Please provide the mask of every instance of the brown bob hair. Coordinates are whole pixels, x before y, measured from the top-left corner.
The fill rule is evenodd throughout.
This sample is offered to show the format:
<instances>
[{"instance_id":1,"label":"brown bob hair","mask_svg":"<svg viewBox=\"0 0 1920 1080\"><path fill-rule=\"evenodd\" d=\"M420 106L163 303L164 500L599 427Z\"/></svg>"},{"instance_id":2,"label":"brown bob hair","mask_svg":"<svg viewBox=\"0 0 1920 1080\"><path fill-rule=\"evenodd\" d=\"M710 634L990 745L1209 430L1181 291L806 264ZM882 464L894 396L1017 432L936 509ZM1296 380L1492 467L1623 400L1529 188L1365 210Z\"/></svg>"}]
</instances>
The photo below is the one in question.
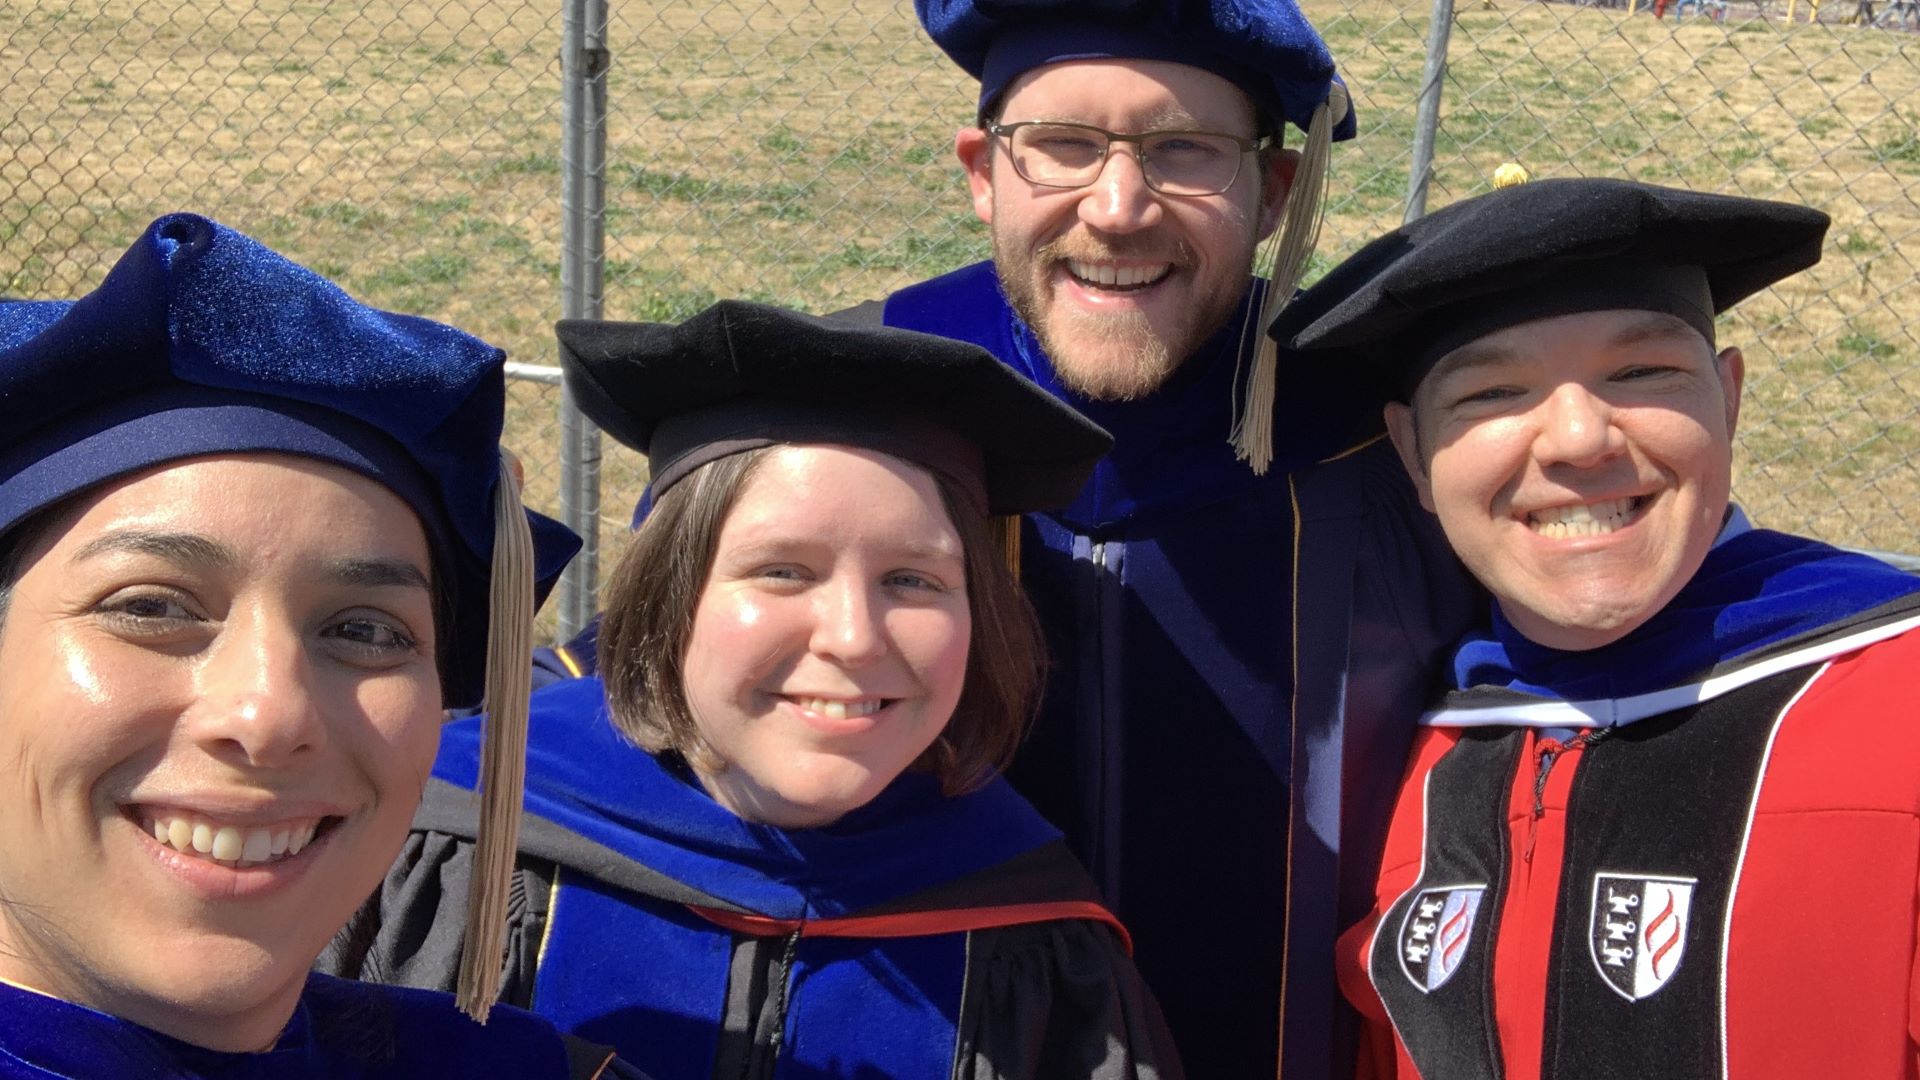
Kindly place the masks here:
<instances>
[{"instance_id":1,"label":"brown bob hair","mask_svg":"<svg viewBox=\"0 0 1920 1080\"><path fill-rule=\"evenodd\" d=\"M655 502L609 578L597 656L613 722L628 738L651 753L677 752L699 771L714 774L726 767L700 735L686 701L682 670L697 605L711 570L723 524L741 494L776 445L719 458L684 477ZM943 732L910 768L933 772L948 796L978 789L1006 766L1023 736L1040 694L1045 672L1044 644L1036 616L1005 561L994 530L1002 523L982 516L942 475L933 474L948 516L961 539L971 622L968 658L961 696ZM1006 528L1019 529L1019 518L1005 519Z\"/></svg>"}]
</instances>

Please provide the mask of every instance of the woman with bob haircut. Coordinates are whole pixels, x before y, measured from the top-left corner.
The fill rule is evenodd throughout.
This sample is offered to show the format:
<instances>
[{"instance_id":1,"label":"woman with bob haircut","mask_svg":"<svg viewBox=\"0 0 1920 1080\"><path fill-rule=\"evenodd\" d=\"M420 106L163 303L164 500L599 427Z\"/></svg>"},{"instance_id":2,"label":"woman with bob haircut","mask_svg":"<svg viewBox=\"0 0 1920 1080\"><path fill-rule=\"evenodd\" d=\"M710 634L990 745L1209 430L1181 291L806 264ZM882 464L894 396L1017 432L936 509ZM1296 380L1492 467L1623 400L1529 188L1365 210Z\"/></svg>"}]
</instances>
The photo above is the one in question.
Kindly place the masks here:
<instances>
[{"instance_id":1,"label":"woman with bob haircut","mask_svg":"<svg viewBox=\"0 0 1920 1080\"><path fill-rule=\"evenodd\" d=\"M561 1036L548 1021L513 1009L493 1009L486 1027L461 1013L446 995L344 982L308 972L324 945L377 884L405 839L448 706L496 705L487 834L510 851L518 801L516 728L525 728L520 660L534 607L578 542L558 525L521 509L517 484L498 448L503 408L503 354L472 336L356 303L334 285L209 219L179 213L156 220L97 288L77 301L0 302L0 1077L329 1078L329 1080L461 1075L535 1078L638 1076L607 1052ZM483 869L473 937L498 941L506 874ZM472 1012L486 1020L498 973L484 945L461 979Z\"/></svg>"},{"instance_id":2,"label":"woman with bob haircut","mask_svg":"<svg viewBox=\"0 0 1920 1080\"><path fill-rule=\"evenodd\" d=\"M558 330L570 389L592 420L650 458L652 506L608 584L601 677L570 680L534 694L527 807L503 1000L532 1007L576 1035L609 1043L657 1077L1174 1077L1182 1074L1157 1009L1130 962L1125 934L1055 831L997 775L1018 743L1041 686L1045 646L1011 572L997 517L1069 502L1111 440L1102 431L975 346L898 330L850 326L751 303L723 302L677 326L565 321ZM479 758L475 727L451 726L410 845L380 894L342 938L328 964L375 979L448 985L473 845L469 795Z\"/></svg>"}]
</instances>

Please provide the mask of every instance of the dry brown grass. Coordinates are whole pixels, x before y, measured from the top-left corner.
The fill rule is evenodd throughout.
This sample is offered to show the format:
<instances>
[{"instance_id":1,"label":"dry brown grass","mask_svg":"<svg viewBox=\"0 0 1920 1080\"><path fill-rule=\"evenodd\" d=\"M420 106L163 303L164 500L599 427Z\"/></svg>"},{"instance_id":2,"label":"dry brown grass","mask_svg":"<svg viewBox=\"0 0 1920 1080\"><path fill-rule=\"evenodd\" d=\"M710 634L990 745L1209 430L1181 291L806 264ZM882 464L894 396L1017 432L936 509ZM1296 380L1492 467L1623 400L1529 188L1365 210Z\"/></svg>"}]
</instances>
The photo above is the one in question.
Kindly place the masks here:
<instances>
[{"instance_id":1,"label":"dry brown grass","mask_svg":"<svg viewBox=\"0 0 1920 1080\"><path fill-rule=\"evenodd\" d=\"M561 253L559 7L479 0L426 4L150 0L132 8L89 0L60 11L0 6L0 293L51 297L87 288L151 215L170 209L199 209L252 232L374 302L456 322L506 346L516 359L550 363ZM1540 175L1616 175L1810 202L1836 217L1825 264L1740 308L1724 329L1751 360L1738 492L1763 522L1884 549L1919 549L1920 478L1911 462L1920 439L1914 254L1920 35L1834 25L1785 27L1736 5L1725 24L1523 0L1465 0L1457 21L1430 207L1483 190L1495 164L1519 159ZM606 313L625 318L677 318L720 296L746 295L827 311L985 255L950 154L952 131L971 117L971 87L919 33L903 3L688 3L613 4ZM1428 4L1307 0L1355 89L1363 137L1338 151L1322 264L1400 219ZM537 502L557 478L554 392L517 387L509 413ZM644 476L633 454L608 448L604 537L615 541Z\"/></svg>"}]
</instances>

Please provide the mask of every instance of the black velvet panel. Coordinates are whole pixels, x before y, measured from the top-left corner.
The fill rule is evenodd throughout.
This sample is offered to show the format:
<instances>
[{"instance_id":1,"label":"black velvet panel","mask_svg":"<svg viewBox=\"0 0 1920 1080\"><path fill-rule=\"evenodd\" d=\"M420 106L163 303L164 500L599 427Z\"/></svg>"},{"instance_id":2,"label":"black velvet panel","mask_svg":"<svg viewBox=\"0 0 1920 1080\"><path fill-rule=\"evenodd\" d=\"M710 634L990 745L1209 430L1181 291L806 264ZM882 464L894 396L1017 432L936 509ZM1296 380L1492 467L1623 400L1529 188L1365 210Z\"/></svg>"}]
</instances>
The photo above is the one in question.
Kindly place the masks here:
<instances>
[{"instance_id":1,"label":"black velvet panel","mask_svg":"<svg viewBox=\"0 0 1920 1080\"><path fill-rule=\"evenodd\" d=\"M1816 669L1798 669L1714 699L1701 706L1634 724L1586 750L1569 797L1569 824L1548 989L1543 1073L1564 1080L1718 1077L1721 1069L1719 1006L1724 970L1723 935L1748 815L1777 716Z\"/></svg>"},{"instance_id":2,"label":"black velvet panel","mask_svg":"<svg viewBox=\"0 0 1920 1080\"><path fill-rule=\"evenodd\" d=\"M1384 913L1369 958L1369 974L1412 1059L1425 1077L1498 1079L1503 1073L1493 1010L1492 951L1508 874L1506 817L1509 788L1525 741L1524 731L1492 728L1470 732L1429 770L1424 811L1425 841L1421 878Z\"/></svg>"}]
</instances>

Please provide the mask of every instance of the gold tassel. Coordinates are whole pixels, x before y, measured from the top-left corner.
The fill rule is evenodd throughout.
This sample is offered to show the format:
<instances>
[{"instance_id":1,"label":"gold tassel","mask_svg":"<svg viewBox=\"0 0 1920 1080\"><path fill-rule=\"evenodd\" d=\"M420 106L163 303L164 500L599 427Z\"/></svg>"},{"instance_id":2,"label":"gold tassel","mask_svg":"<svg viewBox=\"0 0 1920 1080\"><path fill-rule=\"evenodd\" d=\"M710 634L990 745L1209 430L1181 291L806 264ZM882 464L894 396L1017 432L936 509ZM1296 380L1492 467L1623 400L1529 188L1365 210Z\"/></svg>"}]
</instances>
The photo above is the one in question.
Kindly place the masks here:
<instances>
[{"instance_id":1,"label":"gold tassel","mask_svg":"<svg viewBox=\"0 0 1920 1080\"><path fill-rule=\"evenodd\" d=\"M521 502L520 482L504 449L494 503L495 530L491 572L483 748L479 792L481 806L463 949L456 987L459 1008L483 1024L499 993L504 958L507 906L511 877L515 869L524 780L530 693L533 598L533 551L530 527Z\"/></svg>"},{"instance_id":2,"label":"gold tassel","mask_svg":"<svg viewBox=\"0 0 1920 1080\"><path fill-rule=\"evenodd\" d=\"M991 517L988 522L989 531L1005 563L1017 582L1021 571L1022 539L1021 525L1022 519L1019 515Z\"/></svg>"},{"instance_id":3,"label":"gold tassel","mask_svg":"<svg viewBox=\"0 0 1920 1080\"><path fill-rule=\"evenodd\" d=\"M1272 462L1274 400L1277 377L1277 344L1266 333L1298 289L1316 247L1322 222L1333 128L1346 114L1350 104L1343 86L1332 83L1328 100L1316 107L1308 128L1281 221L1258 261L1266 263L1269 284L1253 328L1253 366L1230 439L1238 459L1247 461L1255 474L1264 475Z\"/></svg>"}]
</instances>

